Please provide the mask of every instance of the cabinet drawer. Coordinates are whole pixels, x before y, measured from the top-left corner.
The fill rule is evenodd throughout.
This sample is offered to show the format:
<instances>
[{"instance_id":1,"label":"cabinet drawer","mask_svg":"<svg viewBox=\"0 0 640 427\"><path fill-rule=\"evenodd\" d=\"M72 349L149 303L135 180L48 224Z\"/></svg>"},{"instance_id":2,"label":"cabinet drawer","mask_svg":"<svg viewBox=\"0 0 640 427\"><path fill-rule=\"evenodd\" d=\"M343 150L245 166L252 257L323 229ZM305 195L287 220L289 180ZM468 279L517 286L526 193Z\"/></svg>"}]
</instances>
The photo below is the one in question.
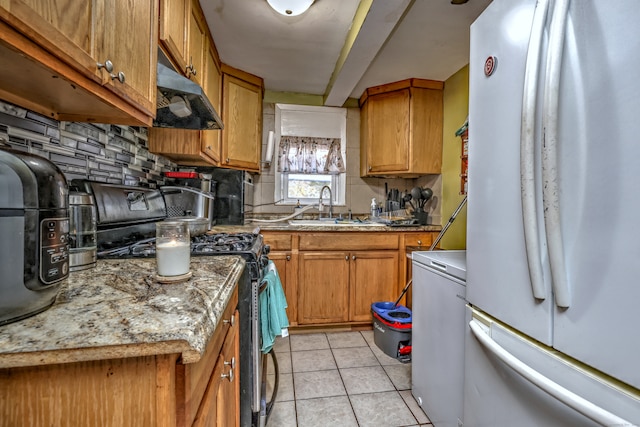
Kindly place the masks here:
<instances>
[{"instance_id":1,"label":"cabinet drawer","mask_svg":"<svg viewBox=\"0 0 640 427\"><path fill-rule=\"evenodd\" d=\"M291 250L292 246L292 235L288 233L284 234L274 233L267 233L263 232L264 243L269 245L272 251L284 251Z\"/></svg>"},{"instance_id":2,"label":"cabinet drawer","mask_svg":"<svg viewBox=\"0 0 640 427\"><path fill-rule=\"evenodd\" d=\"M434 238L434 233L408 233L403 236L404 240L404 246L407 247L409 246L414 247L424 247L424 250L428 249L432 243Z\"/></svg>"},{"instance_id":3,"label":"cabinet drawer","mask_svg":"<svg viewBox=\"0 0 640 427\"><path fill-rule=\"evenodd\" d=\"M360 250L399 249L399 238L398 234L385 232L377 233L353 233L344 232L340 233L316 233L300 234L300 251L335 250Z\"/></svg>"},{"instance_id":4,"label":"cabinet drawer","mask_svg":"<svg viewBox=\"0 0 640 427\"><path fill-rule=\"evenodd\" d=\"M229 329L230 325L221 320L230 320L238 304L238 293L236 289L233 294L227 306L215 331L211 337L202 357L198 362L184 365L179 363L176 367L176 399L179 405L184 404L183 408L177 407L178 421L178 425L192 425L199 407L204 395L223 343Z\"/></svg>"}]
</instances>

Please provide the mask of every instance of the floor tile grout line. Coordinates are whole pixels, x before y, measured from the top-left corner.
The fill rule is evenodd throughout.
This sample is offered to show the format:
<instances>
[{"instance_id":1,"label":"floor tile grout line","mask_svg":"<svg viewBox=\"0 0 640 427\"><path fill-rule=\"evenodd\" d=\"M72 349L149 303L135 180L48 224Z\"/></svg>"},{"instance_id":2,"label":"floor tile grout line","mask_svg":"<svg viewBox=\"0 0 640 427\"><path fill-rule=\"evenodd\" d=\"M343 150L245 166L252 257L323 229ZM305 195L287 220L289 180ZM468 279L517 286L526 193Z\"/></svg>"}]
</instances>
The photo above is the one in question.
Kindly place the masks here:
<instances>
[{"instance_id":1,"label":"floor tile grout line","mask_svg":"<svg viewBox=\"0 0 640 427\"><path fill-rule=\"evenodd\" d=\"M416 422L415 424L417 425L421 424L418 421L417 417L416 417L411 409L408 405L404 398L400 395L400 391L396 385L393 381L384 367L378 358L376 356L376 358L380 364L385 374L393 386L395 390L398 395L413 418ZM372 348L370 343L365 339L365 340L369 346L371 351L373 352L373 348ZM375 352L374 355L375 357Z\"/></svg>"},{"instance_id":2,"label":"floor tile grout line","mask_svg":"<svg viewBox=\"0 0 640 427\"><path fill-rule=\"evenodd\" d=\"M407 424L407 426L414 425L421 425L406 401L399 392L407 390L400 390L393 381L384 367L388 365L383 364L377 356L372 345L364 336L360 330L356 332L360 332L360 336L365 342L366 346L372 352L377 363L375 366L380 366L388 379L394 387L394 390L390 390L383 393L395 392L402 401L408 412L414 419L416 423ZM291 372L293 392L293 401L295 421L296 426L298 426L298 416L297 407L299 401L332 397L340 397L343 395L333 396L325 396L306 399L298 399L295 390L295 374L293 368L293 352L291 344L291 340L289 340L289 351L281 353L288 353L292 367ZM342 383L345 390L345 394L347 398L357 425L360 426L360 422L357 417L351 400L351 396L362 395L367 393L349 394L340 369L338 366L337 360L330 342L327 333L322 333L329 344L329 349L339 375ZM309 371L298 372L300 373L311 372L317 372L330 371L335 369L325 369L327 370ZM349 348L366 347L364 346L358 346L354 347L334 347L337 348ZM295 350L298 351L313 351L314 349L309 350ZM371 366L364 366L367 367L373 367Z\"/></svg>"}]
</instances>

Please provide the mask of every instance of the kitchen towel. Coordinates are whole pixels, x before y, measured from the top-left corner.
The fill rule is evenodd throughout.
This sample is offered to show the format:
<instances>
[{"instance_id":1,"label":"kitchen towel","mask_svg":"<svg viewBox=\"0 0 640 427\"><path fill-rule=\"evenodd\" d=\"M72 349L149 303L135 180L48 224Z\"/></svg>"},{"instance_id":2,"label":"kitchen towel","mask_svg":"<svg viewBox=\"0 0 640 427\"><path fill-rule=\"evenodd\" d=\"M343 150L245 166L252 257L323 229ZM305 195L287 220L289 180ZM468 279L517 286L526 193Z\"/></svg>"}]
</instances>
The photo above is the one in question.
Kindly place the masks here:
<instances>
[{"instance_id":1,"label":"kitchen towel","mask_svg":"<svg viewBox=\"0 0 640 427\"><path fill-rule=\"evenodd\" d=\"M262 283L266 285L265 289L259 294L260 312L260 319L262 336L261 351L266 354L271 350L277 336L287 337L288 332L289 321L285 310L288 306L279 275L273 261L269 261L268 265L265 268Z\"/></svg>"}]
</instances>

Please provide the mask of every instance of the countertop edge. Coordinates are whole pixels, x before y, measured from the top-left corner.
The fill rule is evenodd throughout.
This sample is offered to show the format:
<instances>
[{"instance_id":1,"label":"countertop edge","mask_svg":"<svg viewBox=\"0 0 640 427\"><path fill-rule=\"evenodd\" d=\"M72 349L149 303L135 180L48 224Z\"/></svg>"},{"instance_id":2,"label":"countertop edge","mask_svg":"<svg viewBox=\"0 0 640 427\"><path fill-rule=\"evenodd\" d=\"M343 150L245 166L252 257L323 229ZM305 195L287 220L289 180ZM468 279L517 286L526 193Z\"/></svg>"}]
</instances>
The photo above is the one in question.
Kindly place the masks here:
<instances>
[{"instance_id":1,"label":"countertop edge","mask_svg":"<svg viewBox=\"0 0 640 427\"><path fill-rule=\"evenodd\" d=\"M195 357L200 358L201 354L196 350L185 340L177 340L164 342L129 345L120 345L44 351L3 354L0 359L0 369L26 367L42 365L62 364L126 358L162 355L179 353L183 357L189 353L191 360Z\"/></svg>"},{"instance_id":2,"label":"countertop edge","mask_svg":"<svg viewBox=\"0 0 640 427\"><path fill-rule=\"evenodd\" d=\"M133 342L119 344L93 345L89 344L85 347L61 348L30 351L18 351L4 352L0 347L0 369L80 362L169 354L179 354L181 363L186 364L198 362L204 354L207 346L217 330L224 312L238 283L246 264L242 257L229 256L235 260L228 273L224 282L218 292L203 299L207 302L203 306L201 315L194 319L192 327L188 330L173 332L175 339L163 339L152 334L142 337L146 342ZM212 261L220 258L211 256ZM36 316L46 315L46 311Z\"/></svg>"},{"instance_id":3,"label":"countertop edge","mask_svg":"<svg viewBox=\"0 0 640 427\"><path fill-rule=\"evenodd\" d=\"M352 226L344 225L339 226L323 225L304 226L296 225L290 225L286 223L257 223L249 222L244 225L214 225L210 233L221 232L248 232L254 229L259 228L261 232L277 231L292 232L330 232L334 233L347 232L387 233L408 232L439 232L443 229L441 225L397 226L360 226L356 225Z\"/></svg>"}]
</instances>

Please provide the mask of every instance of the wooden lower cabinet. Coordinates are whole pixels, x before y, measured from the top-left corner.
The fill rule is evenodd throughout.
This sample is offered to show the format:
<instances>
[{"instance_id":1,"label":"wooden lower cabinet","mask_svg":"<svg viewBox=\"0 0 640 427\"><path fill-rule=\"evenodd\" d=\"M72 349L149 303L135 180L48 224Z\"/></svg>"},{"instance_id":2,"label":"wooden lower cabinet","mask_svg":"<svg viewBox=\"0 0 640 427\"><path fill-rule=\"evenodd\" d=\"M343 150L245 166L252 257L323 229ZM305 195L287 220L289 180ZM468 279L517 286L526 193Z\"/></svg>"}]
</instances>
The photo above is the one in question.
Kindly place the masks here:
<instances>
[{"instance_id":1,"label":"wooden lower cabinet","mask_svg":"<svg viewBox=\"0 0 640 427\"><path fill-rule=\"evenodd\" d=\"M278 269L288 303L287 313L291 326L359 323L371 321L370 307L373 302L384 301L395 301L411 276L411 259L406 256L414 250L428 250L437 232L424 231L416 232L341 233L331 232L293 232L263 230L264 241L272 247L269 256ZM411 287L400 303L411 306Z\"/></svg>"},{"instance_id":2,"label":"wooden lower cabinet","mask_svg":"<svg viewBox=\"0 0 640 427\"><path fill-rule=\"evenodd\" d=\"M371 321L371 303L381 301L393 301L397 298L396 287L399 263L399 257L397 251L363 251L351 253L350 266L350 288L349 321Z\"/></svg>"},{"instance_id":3,"label":"wooden lower cabinet","mask_svg":"<svg viewBox=\"0 0 640 427\"><path fill-rule=\"evenodd\" d=\"M235 323L229 330L221 351L218 357L201 403L192 425L195 427L208 426L230 427L239 426L239 336L238 329L239 321L237 309L235 314Z\"/></svg>"},{"instance_id":4,"label":"wooden lower cabinet","mask_svg":"<svg viewBox=\"0 0 640 427\"><path fill-rule=\"evenodd\" d=\"M414 233L405 233L402 240L402 246L401 255L403 259L401 263L401 289L412 279L412 262L411 253L415 251L428 251L438 233L434 232L418 232ZM409 308L412 308L412 292L413 284L408 289L400 304L402 304Z\"/></svg>"},{"instance_id":5,"label":"wooden lower cabinet","mask_svg":"<svg viewBox=\"0 0 640 427\"><path fill-rule=\"evenodd\" d=\"M279 274L287 302L287 307L286 311L289 322L291 326L297 325L297 290L295 286L297 282L295 279L297 270L297 265L296 258L291 251L278 251L269 253L269 259L274 262Z\"/></svg>"},{"instance_id":6,"label":"wooden lower cabinet","mask_svg":"<svg viewBox=\"0 0 640 427\"><path fill-rule=\"evenodd\" d=\"M370 308L372 303L378 301L388 301L394 299L399 264L397 251L357 251L353 252L334 251L330 252L304 252L300 254L298 322L302 325L307 324L353 322L366 322L371 320Z\"/></svg>"},{"instance_id":7,"label":"wooden lower cabinet","mask_svg":"<svg viewBox=\"0 0 640 427\"><path fill-rule=\"evenodd\" d=\"M163 354L105 360L91 360L80 362L0 369L0 426L18 427L23 426L112 426L116 427L239 426L239 338L237 310L237 290L221 318L230 322L221 322L209 341L203 357L197 363L185 364L180 363L180 354ZM230 375L233 371L233 382Z\"/></svg>"},{"instance_id":8,"label":"wooden lower cabinet","mask_svg":"<svg viewBox=\"0 0 640 427\"><path fill-rule=\"evenodd\" d=\"M332 252L301 252L299 256L298 297L298 321L299 325L312 324L337 323L349 321L349 252L330 251Z\"/></svg>"},{"instance_id":9,"label":"wooden lower cabinet","mask_svg":"<svg viewBox=\"0 0 640 427\"><path fill-rule=\"evenodd\" d=\"M175 371L178 355L174 354L131 358L24 367L0 370L0 425L4 427L39 426L89 426L172 427L176 425Z\"/></svg>"}]
</instances>

